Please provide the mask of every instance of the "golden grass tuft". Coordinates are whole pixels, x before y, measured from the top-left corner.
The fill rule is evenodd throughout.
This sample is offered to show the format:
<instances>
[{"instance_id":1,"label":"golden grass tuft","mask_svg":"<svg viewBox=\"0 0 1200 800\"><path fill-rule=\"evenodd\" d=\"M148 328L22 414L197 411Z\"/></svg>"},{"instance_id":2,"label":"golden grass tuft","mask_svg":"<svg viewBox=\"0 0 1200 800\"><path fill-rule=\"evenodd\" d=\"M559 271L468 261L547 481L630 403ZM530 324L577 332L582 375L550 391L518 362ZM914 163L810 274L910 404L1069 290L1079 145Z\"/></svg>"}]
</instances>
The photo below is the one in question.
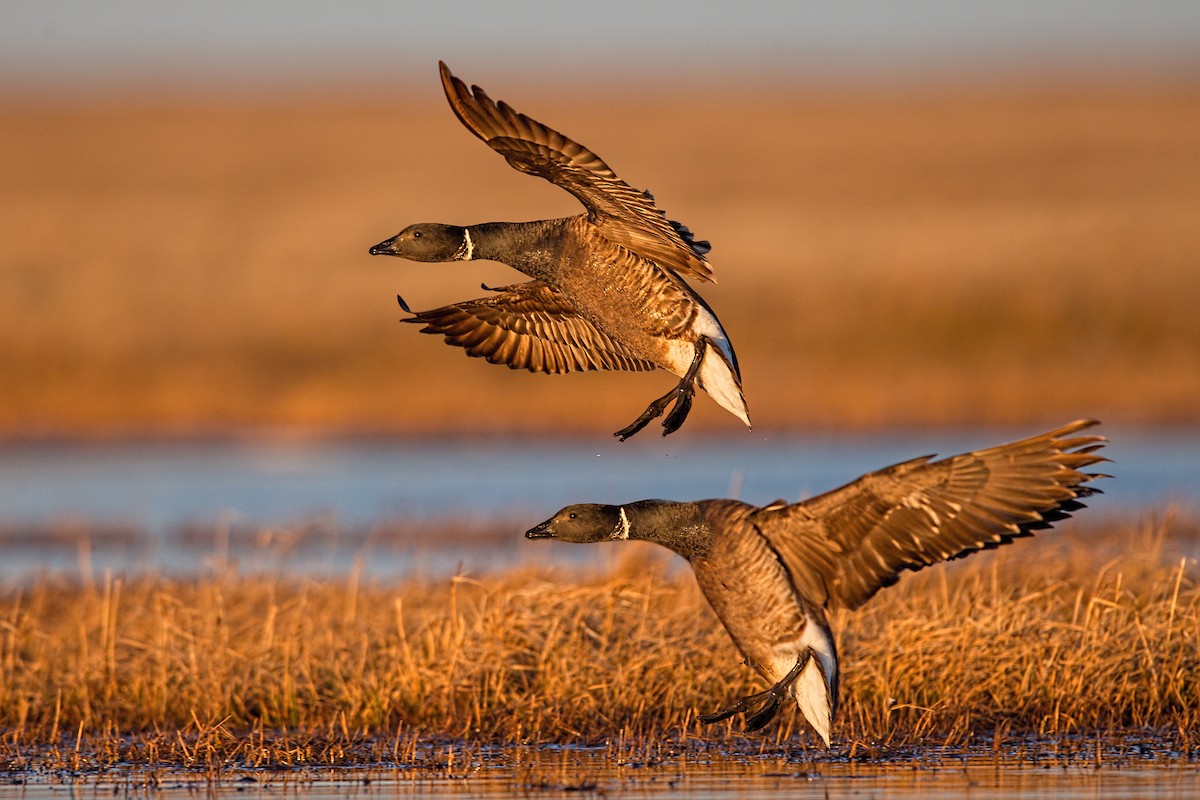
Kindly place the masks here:
<instances>
[{"instance_id":1,"label":"golden grass tuft","mask_svg":"<svg viewBox=\"0 0 1200 800\"><path fill-rule=\"evenodd\" d=\"M624 562L583 578L527 571L390 585L271 576L243 577L231 571L185 582L151 575L85 586L50 576L0 596L0 760L20 764L23 752L53 752L61 762L171 764L189 767L412 762L422 742L461 742L474 747L537 742L601 743L741 741L738 722L704 729L694 717L762 686L740 660L685 569L647 545L631 545ZM967 746L985 736L999 748L1009 738L1089 736L1117 742L1131 731L1163 737L1190 753L1200 733L1200 591L1195 561L1176 554L1184 537L1194 552L1196 525L1149 520L1077 527L914 576L877 596L863 611L836 620L841 639L843 694L833 735L839 751L937 745ZM792 709L757 742L815 744L799 714Z\"/></svg>"}]
</instances>

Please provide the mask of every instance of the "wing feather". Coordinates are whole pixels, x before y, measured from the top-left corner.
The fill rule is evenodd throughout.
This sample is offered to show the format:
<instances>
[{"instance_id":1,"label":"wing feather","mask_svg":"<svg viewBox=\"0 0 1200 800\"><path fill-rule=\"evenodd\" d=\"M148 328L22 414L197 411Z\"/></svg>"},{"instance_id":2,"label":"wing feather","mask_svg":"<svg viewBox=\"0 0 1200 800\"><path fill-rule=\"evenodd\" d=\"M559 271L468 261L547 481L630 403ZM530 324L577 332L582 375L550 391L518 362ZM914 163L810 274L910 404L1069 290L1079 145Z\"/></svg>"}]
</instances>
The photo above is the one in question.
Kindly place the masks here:
<instances>
[{"instance_id":1,"label":"wing feather","mask_svg":"<svg viewBox=\"0 0 1200 800\"><path fill-rule=\"evenodd\" d=\"M500 154L517 170L544 178L574 195L587 209L589 218L603 236L649 260L701 281L713 281L713 274L704 256L712 249L707 241L697 241L686 226L669 219L656 205L650 193L635 189L619 178L611 168L592 151L502 102L496 103L478 85L469 88L439 61L442 83L451 108L464 126Z\"/></svg>"},{"instance_id":2,"label":"wing feather","mask_svg":"<svg viewBox=\"0 0 1200 800\"><path fill-rule=\"evenodd\" d=\"M512 368L554 374L573 371L610 370L644 371L655 369L655 363L638 356L577 314L572 304L560 293L537 281L500 288L490 296L417 313L404 321L424 325L420 332L443 336L448 344L463 348L470 355Z\"/></svg>"},{"instance_id":3,"label":"wing feather","mask_svg":"<svg viewBox=\"0 0 1200 800\"><path fill-rule=\"evenodd\" d=\"M1098 423L1083 419L1036 437L935 461L929 456L911 460L866 475L847 485L799 504L762 509L751 519L775 546L794 576L803 576L803 584L821 589L813 599L833 607L857 608L881 588L896 583L901 573L999 546L1047 527L1084 506L1080 500L1100 491L1086 483L1102 475L1080 471L1107 459L1096 454L1106 440L1098 435L1070 436Z\"/></svg>"}]
</instances>

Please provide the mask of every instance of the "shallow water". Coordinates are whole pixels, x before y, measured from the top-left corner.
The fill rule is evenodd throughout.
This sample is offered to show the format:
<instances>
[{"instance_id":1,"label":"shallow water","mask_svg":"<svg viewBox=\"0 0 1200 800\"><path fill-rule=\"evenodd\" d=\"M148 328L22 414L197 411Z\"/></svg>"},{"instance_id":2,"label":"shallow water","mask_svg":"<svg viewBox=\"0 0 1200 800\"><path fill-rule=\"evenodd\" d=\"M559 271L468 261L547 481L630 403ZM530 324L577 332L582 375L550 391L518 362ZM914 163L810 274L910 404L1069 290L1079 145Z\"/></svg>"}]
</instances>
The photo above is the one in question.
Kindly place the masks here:
<instances>
[{"instance_id":1,"label":"shallow water","mask_svg":"<svg viewBox=\"0 0 1200 800\"><path fill-rule=\"evenodd\" d=\"M572 440L504 439L306 441L246 440L163 442L9 444L0 447L0 537L5 553L0 578L18 577L36 569L73 569L85 558L93 570L188 570L229 545L221 531L272 526L293 546L273 550L272 531L255 531L256 549L242 554L242 561L267 570L278 564L299 571L348 569L356 559L390 573L417 565L437 571L454 568L462 552L426 552L439 536L416 545L378 546L381 522L427 530L451 527L511 531L513 542L500 549L473 542L465 557L490 567L511 566L520 532L571 502L626 502L647 497L682 499L727 496L758 503L811 496L897 461L928 453L952 454L1034 434L1037 428L1009 429L790 436L752 434L721 439L678 435L665 439L649 436L621 444L607 437ZM1200 429L1137 430L1102 426L1112 442L1105 452L1116 462L1099 467L1116 478L1099 482L1106 494L1090 499L1091 514L1136 512L1175 503L1191 510L1200 510ZM578 556L563 548L540 550L539 557L569 560ZM70 531L108 527L84 546ZM321 547L294 547L300 528ZM199 538L187 527L198 523L209 527ZM57 548L48 530L62 534Z\"/></svg>"},{"instance_id":2,"label":"shallow water","mask_svg":"<svg viewBox=\"0 0 1200 800\"><path fill-rule=\"evenodd\" d=\"M891 463L929 453L951 454L1019 438L1036 430L984 430L793 436L747 434L734 439L648 437L621 444L603 437L586 440L491 439L348 441L222 441L18 444L0 445L0 520L15 522L45 521L69 515L132 522L155 530L224 513L259 522L292 519L327 511L346 524L367 523L391 516L419 519L456 515L493 516L513 512L548 513L571 501L624 502L649 496L688 499L735 495L752 502L803 497L824 491ZM1106 426L1098 429L1112 440L1104 452L1116 463L1102 467L1117 479L1101 483L1107 495L1094 501L1096 507L1131 508L1177 501L1200 503L1200 429L1124 430Z\"/></svg>"},{"instance_id":3,"label":"shallow water","mask_svg":"<svg viewBox=\"0 0 1200 800\"><path fill-rule=\"evenodd\" d=\"M332 800L336 798L499 798L519 796L553 797L679 797L694 800L764 800L778 798L897 798L904 800L951 798L1026 800L1049 798L1088 800L1140 798L1191 798L1200 793L1200 771L1191 766L1131 765L1120 766L1002 765L814 765L768 760L758 764L735 760L616 766L576 753L558 765L542 763L532 770L528 764L506 762L456 772L410 774L398 769L328 771L294 774L251 774L212 783L200 776L177 775L168 770L158 770L151 787L145 774L91 776L72 783L37 779L20 786L0 786L0 797L37 799L111 796L190 797L293 797L299 800Z\"/></svg>"}]
</instances>

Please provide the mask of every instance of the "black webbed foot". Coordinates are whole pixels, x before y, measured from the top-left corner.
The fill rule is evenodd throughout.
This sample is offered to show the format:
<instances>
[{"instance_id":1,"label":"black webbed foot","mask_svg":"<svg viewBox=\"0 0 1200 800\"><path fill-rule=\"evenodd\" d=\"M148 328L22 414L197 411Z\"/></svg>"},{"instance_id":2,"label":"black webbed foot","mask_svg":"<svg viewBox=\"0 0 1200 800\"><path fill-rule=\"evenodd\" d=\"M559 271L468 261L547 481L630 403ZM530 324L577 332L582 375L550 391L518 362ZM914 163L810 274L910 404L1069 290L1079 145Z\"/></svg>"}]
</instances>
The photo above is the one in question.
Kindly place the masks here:
<instances>
[{"instance_id":1,"label":"black webbed foot","mask_svg":"<svg viewBox=\"0 0 1200 800\"><path fill-rule=\"evenodd\" d=\"M676 396L676 389L652 402L644 412L631 424L613 434L614 436L619 437L620 441L624 441L645 427L649 422L662 414L667 406Z\"/></svg>"},{"instance_id":2,"label":"black webbed foot","mask_svg":"<svg viewBox=\"0 0 1200 800\"><path fill-rule=\"evenodd\" d=\"M772 705L770 701L775 699L774 706L778 707L779 699L773 697L773 688L762 692L739 698L729 705L715 712L698 715L697 719L704 724L711 724L728 718L736 714L748 712L762 704ZM761 713L762 709L754 715ZM778 710L775 708L772 714Z\"/></svg>"},{"instance_id":3,"label":"black webbed foot","mask_svg":"<svg viewBox=\"0 0 1200 800\"><path fill-rule=\"evenodd\" d=\"M700 715L696 718L703 724L709 724L726 719L736 714L750 712L745 721L744 732L753 732L765 727L779 712L789 695L789 688L798 677L812 656L812 650L806 649L798 658L795 666L778 682L768 690L741 698L716 712Z\"/></svg>"},{"instance_id":4,"label":"black webbed foot","mask_svg":"<svg viewBox=\"0 0 1200 800\"><path fill-rule=\"evenodd\" d=\"M674 406L663 423L663 436L673 433L682 425L691 409L694 392L694 384L689 383L685 385L681 383L674 393L676 398Z\"/></svg>"},{"instance_id":5,"label":"black webbed foot","mask_svg":"<svg viewBox=\"0 0 1200 800\"><path fill-rule=\"evenodd\" d=\"M652 420L662 415L668 405L674 402L674 406L663 423L663 436L673 433L682 425L690 411L695 391L695 382L706 351L707 343L702 337L697 344L694 356L688 370L677 386L666 394L652 402L645 411L633 423L614 433L622 442L642 429Z\"/></svg>"}]
</instances>

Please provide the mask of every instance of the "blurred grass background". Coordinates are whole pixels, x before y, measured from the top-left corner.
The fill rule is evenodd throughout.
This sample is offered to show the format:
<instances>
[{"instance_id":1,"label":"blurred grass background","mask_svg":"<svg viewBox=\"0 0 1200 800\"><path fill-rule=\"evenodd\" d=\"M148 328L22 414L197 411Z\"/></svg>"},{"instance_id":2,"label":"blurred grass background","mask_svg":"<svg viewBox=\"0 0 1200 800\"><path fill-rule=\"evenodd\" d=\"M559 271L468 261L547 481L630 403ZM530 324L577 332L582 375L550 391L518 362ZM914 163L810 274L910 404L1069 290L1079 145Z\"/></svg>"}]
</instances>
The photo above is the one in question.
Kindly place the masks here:
<instances>
[{"instance_id":1,"label":"blurred grass background","mask_svg":"<svg viewBox=\"0 0 1200 800\"><path fill-rule=\"evenodd\" d=\"M662 208L710 241L719 285L699 287L722 319L738 351L753 419L758 428L1031 422L1091 415L1137 422L1196 422L1200 415L1200 83L1025 84L828 91L761 85L658 94L655 87L587 95L492 82L476 65L452 65L467 78L598 151L630 184L654 191ZM608 431L671 383L664 374L534 376L488 365L398 322L397 291L416 309L466 299L520 276L498 263L431 265L368 257L367 248L410 223L533 219L577 213L575 200L549 184L516 173L460 126L446 107L431 64L427 80L369 93L125 94L102 101L16 99L0 106L0 241L0 434L101 434L263 426L410 433ZM726 429L731 421L708 401L697 404L690 427Z\"/></svg>"},{"instance_id":2,"label":"blurred grass background","mask_svg":"<svg viewBox=\"0 0 1200 800\"><path fill-rule=\"evenodd\" d=\"M161 435L272 429L332 433L610 433L675 382L667 374L535 376L485 364L399 323L398 292L417 310L482 295L479 287L524 279L502 264L421 264L367 256L368 248L415 221L527 220L579 213L578 202L558 188L515 172L453 119L437 80L436 61L594 150L634 187L651 189L666 212L712 242L718 286L700 286L737 348L755 430L980 424L1048 425L1087 415L1118 425L1200 422L1200 9L1185 0L1099 5L1083 0L1017 0L999 7L924 0L900 10L882 0L831 6L612 1L599 9L527 0L435 6L215 0L205 7L116 0L102 8L79 0L12 0L0 31L0 437ZM704 398L687 425L692 434L741 430L729 416Z\"/></svg>"}]
</instances>

